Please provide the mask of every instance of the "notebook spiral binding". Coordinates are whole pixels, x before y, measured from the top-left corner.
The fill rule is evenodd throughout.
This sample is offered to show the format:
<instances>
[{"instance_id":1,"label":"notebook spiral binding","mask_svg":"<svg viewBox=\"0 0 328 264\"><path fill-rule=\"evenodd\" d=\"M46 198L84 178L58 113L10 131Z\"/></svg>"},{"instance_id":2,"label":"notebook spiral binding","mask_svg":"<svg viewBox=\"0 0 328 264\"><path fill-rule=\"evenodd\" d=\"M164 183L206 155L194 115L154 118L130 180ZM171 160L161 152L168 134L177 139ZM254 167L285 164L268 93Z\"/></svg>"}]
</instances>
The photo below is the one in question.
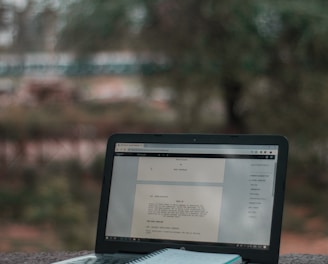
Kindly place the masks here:
<instances>
[{"instance_id":1,"label":"notebook spiral binding","mask_svg":"<svg viewBox=\"0 0 328 264\"><path fill-rule=\"evenodd\" d=\"M162 250L158 250L146 255L131 261L126 263L127 264L134 264L139 263L152 257L156 255L160 254L168 249L160 249Z\"/></svg>"}]
</instances>

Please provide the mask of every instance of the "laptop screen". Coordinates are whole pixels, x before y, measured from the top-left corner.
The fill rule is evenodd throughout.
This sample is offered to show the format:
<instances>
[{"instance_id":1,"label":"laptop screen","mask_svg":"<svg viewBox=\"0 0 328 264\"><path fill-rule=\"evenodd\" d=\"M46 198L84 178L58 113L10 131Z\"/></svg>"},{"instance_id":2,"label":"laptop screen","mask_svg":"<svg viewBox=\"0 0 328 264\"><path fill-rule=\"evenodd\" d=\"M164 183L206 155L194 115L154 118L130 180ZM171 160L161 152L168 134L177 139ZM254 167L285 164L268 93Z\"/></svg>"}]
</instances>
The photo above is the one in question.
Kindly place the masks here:
<instances>
[{"instance_id":1,"label":"laptop screen","mask_svg":"<svg viewBox=\"0 0 328 264\"><path fill-rule=\"evenodd\" d=\"M162 242L172 241L176 243L201 243L246 249L268 250L270 246L270 238L274 199L274 194L278 155L278 145L197 144L131 143L117 142L115 147L105 232L105 241L112 241Z\"/></svg>"}]
</instances>

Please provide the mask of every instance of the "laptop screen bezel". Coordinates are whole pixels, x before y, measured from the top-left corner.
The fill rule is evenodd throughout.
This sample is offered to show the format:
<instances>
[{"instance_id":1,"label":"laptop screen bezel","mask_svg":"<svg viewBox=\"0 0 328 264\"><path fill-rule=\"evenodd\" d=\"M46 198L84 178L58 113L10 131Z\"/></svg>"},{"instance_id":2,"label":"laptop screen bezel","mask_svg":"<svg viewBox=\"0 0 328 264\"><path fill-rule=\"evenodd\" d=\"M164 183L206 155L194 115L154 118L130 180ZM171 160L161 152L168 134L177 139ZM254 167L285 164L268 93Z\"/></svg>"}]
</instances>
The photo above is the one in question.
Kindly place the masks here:
<instances>
[{"instance_id":1,"label":"laptop screen bezel","mask_svg":"<svg viewBox=\"0 0 328 264\"><path fill-rule=\"evenodd\" d=\"M192 250L208 252L229 253L239 254L245 259L253 262L270 263L277 263L279 255L280 238L282 222L282 218L284 199L284 194L288 152L288 142L285 137L277 135L232 135L188 134L115 134L108 139L102 188L100 202L95 253L111 253L118 252L149 253L156 250L167 247L174 248L184 248ZM225 246L223 247L216 244L210 245L207 243L194 243L190 244L176 243L173 241L167 241L159 243L139 241L141 242L127 241L107 241L105 238L109 194L116 143L158 143L181 144L215 144L250 145L274 145L278 146L278 157L275 186L270 243L269 250L264 250L244 248L240 248Z\"/></svg>"}]
</instances>

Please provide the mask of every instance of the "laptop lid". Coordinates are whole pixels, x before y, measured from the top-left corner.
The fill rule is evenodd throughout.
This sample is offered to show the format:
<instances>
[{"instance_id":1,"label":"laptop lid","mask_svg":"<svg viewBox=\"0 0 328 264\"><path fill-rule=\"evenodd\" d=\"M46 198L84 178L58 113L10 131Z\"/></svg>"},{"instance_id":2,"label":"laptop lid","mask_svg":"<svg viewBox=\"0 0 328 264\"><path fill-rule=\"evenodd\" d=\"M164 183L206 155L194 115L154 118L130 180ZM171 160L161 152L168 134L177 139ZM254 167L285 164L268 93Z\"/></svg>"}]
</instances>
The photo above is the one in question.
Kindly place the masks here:
<instances>
[{"instance_id":1,"label":"laptop lid","mask_svg":"<svg viewBox=\"0 0 328 264\"><path fill-rule=\"evenodd\" d=\"M95 253L132 252L147 253L167 247L210 252L237 253L250 262L271 263L278 263L288 149L288 142L284 137L275 135L218 135L172 134L115 134L108 139L99 215Z\"/></svg>"}]
</instances>

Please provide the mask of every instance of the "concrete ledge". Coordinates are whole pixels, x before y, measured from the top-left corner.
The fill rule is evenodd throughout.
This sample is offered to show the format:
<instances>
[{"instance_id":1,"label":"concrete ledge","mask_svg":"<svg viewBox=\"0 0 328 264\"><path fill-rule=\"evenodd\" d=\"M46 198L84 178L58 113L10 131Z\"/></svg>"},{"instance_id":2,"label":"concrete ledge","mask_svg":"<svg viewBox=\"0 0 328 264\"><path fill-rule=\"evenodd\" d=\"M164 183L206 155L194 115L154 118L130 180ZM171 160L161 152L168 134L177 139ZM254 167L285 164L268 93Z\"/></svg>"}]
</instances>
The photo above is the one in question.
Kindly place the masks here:
<instances>
[{"instance_id":1,"label":"concrete ledge","mask_svg":"<svg viewBox=\"0 0 328 264\"><path fill-rule=\"evenodd\" d=\"M78 252L53 252L31 253L16 252L10 253L0 253L0 264L19 264L17 263L26 264L46 264L70 258L87 254L92 253L89 251L80 251ZM328 264L328 255L322 255L300 254L288 254L280 256L279 264Z\"/></svg>"},{"instance_id":2,"label":"concrete ledge","mask_svg":"<svg viewBox=\"0 0 328 264\"><path fill-rule=\"evenodd\" d=\"M320 255L302 254L288 254L280 256L279 263L280 264L324 264L328 264L328 255Z\"/></svg>"}]
</instances>

